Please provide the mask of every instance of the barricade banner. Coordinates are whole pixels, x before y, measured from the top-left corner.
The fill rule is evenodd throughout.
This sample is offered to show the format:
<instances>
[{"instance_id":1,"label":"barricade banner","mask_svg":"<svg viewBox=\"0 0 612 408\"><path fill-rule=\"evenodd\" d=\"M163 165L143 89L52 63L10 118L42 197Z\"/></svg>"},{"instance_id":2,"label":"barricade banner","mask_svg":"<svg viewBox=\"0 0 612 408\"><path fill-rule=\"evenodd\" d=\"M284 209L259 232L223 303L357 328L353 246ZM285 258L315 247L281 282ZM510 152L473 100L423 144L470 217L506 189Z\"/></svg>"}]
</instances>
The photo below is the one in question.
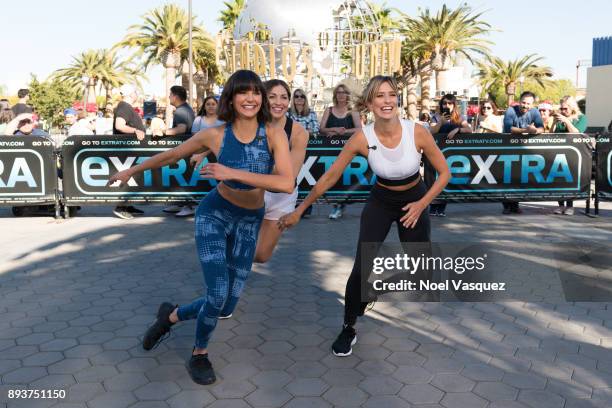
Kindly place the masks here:
<instances>
[{"instance_id":1,"label":"barricade banner","mask_svg":"<svg viewBox=\"0 0 612 408\"><path fill-rule=\"evenodd\" d=\"M137 141L136 137L121 135L113 136L74 136L65 140L62 149L64 174L63 187L65 200L70 203L121 202L155 202L178 201L202 198L218 183L214 180L201 178L185 158L176 164L147 172L133 178L128 184L120 187L107 186L108 180L112 174L135 165L160 152L175 147L184 141L187 137L171 137L158 140ZM333 163L347 139L313 138L309 143L304 164L297 178L301 197L305 196L320 177ZM348 167L338 182L326 195L329 201L337 201L342 200L359 201L366 198L374 180L366 159L362 157L356 157ZM211 162L216 160L211 154ZM202 165L209 161L205 160Z\"/></svg>"},{"instance_id":2,"label":"barricade banner","mask_svg":"<svg viewBox=\"0 0 612 408\"><path fill-rule=\"evenodd\" d=\"M52 204L56 202L57 184L57 168L53 142L46 138L34 136L3 136L0 140L0 204L10 205L21 204Z\"/></svg>"},{"instance_id":3,"label":"barricade banner","mask_svg":"<svg viewBox=\"0 0 612 408\"><path fill-rule=\"evenodd\" d=\"M304 198L310 191L317 181L332 165L349 138L349 136L332 138L326 137L310 138L304 163L297 178L299 198ZM375 177L371 170L366 157L356 156L349 164L336 184L326 192L325 197L330 202L348 201L353 202L366 200L372 186L375 181Z\"/></svg>"},{"instance_id":4,"label":"barricade banner","mask_svg":"<svg viewBox=\"0 0 612 408\"><path fill-rule=\"evenodd\" d=\"M506 134L460 134L449 140L445 135L436 135L435 139L446 159L451 172L451 180L438 198L449 201L497 201L508 199L531 201L547 201L567 199L587 198L591 179L592 153L589 144L592 138L583 134L512 135ZM437 175L431 165L426 163L426 181L431 184Z\"/></svg>"},{"instance_id":5,"label":"barricade banner","mask_svg":"<svg viewBox=\"0 0 612 408\"><path fill-rule=\"evenodd\" d=\"M612 146L610 134L608 133L598 137L596 143L597 164L596 175L596 189L599 200L612 201Z\"/></svg>"},{"instance_id":6,"label":"barricade banner","mask_svg":"<svg viewBox=\"0 0 612 408\"><path fill-rule=\"evenodd\" d=\"M182 201L201 198L216 185L216 181L199 177L199 171L189 164L189 158L182 159L176 164L145 172L130 179L128 183L121 186L107 186L110 176L120 171L140 163L156 154L177 146L188 138L184 136L169 137L159 140L137 140L134 136L122 135L113 136L73 136L65 140L62 147L63 165L63 189L66 202L92 203L101 202L153 202ZM202 166L209 161L205 159Z\"/></svg>"}]
</instances>

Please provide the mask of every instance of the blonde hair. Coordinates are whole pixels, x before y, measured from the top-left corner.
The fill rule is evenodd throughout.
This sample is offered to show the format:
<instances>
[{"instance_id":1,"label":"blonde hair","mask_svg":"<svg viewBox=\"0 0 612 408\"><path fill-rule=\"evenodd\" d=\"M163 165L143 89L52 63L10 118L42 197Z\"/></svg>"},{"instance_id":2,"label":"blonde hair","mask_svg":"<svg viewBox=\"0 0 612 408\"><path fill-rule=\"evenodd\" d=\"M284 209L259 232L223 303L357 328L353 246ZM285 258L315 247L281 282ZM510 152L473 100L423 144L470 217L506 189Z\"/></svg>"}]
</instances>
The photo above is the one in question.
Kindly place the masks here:
<instances>
[{"instance_id":1,"label":"blonde hair","mask_svg":"<svg viewBox=\"0 0 612 408\"><path fill-rule=\"evenodd\" d=\"M349 111L352 110L351 101L351 93L349 89L346 85L342 84L339 84L334 88L333 93L333 105L336 106L338 102L337 99L337 94L341 87L347 94L347 108Z\"/></svg>"},{"instance_id":2,"label":"blonde hair","mask_svg":"<svg viewBox=\"0 0 612 408\"><path fill-rule=\"evenodd\" d=\"M384 82L390 85L394 92L398 93L398 86L396 81L393 77L380 75L372 77L364 89L356 104L356 109L361 112L365 112L368 111L367 105L373 101L378 91Z\"/></svg>"},{"instance_id":3,"label":"blonde hair","mask_svg":"<svg viewBox=\"0 0 612 408\"><path fill-rule=\"evenodd\" d=\"M565 96L560 100L560 104L564 104L564 103L568 105L571 111L571 116L570 114L569 118L574 119L576 119L582 115L582 112L581 112L576 100L573 96Z\"/></svg>"},{"instance_id":4,"label":"blonde hair","mask_svg":"<svg viewBox=\"0 0 612 408\"><path fill-rule=\"evenodd\" d=\"M308 116L310 113L310 109L307 95L306 94L303 89L299 88L296 88L298 89L295 89L292 96L291 111L293 115L298 116ZM303 95L304 95L304 106L302 114L298 112L295 106L295 94L299 92Z\"/></svg>"}]
</instances>

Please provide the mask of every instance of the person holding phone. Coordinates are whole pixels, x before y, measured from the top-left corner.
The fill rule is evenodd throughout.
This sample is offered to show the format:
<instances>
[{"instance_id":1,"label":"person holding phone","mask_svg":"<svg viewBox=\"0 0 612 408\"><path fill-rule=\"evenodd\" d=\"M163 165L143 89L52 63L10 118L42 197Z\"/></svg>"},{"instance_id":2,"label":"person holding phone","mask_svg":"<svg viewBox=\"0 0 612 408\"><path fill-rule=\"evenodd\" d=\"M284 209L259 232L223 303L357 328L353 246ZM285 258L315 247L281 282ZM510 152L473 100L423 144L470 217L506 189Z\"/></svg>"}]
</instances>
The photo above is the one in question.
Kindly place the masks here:
<instances>
[{"instance_id":1,"label":"person holding phone","mask_svg":"<svg viewBox=\"0 0 612 408\"><path fill-rule=\"evenodd\" d=\"M472 133L472 128L465 117L461 115L457 106L457 100L455 96L451 94L446 94L439 100L439 114L434 115L430 129L432 135L441 134L446 134L447 139L452 139L459 133ZM447 205L446 201L440 200L435 200L430 206L429 212L431 216L446 217L445 209Z\"/></svg>"}]
</instances>

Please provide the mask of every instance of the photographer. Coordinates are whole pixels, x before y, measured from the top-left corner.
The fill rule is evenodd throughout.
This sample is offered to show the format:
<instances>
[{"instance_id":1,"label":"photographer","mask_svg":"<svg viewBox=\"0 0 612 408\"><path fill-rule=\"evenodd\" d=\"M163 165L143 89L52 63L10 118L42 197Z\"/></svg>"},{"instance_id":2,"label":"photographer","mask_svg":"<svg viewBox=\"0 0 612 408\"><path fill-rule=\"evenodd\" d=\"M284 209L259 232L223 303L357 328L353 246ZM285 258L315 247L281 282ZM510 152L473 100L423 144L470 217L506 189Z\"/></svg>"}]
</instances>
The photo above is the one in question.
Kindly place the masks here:
<instances>
[{"instance_id":1,"label":"photographer","mask_svg":"<svg viewBox=\"0 0 612 408\"><path fill-rule=\"evenodd\" d=\"M455 96L450 94L445 94L439 102L439 114L435 114L432 119L432 123L430 128L432 135L439 134L446 134L448 139L452 139L459 133L472 133L472 129L465 117L461 115L457 107L457 101ZM429 212L431 216L435 216L446 217L445 211L447 203L441 200L435 200L430 205Z\"/></svg>"}]
</instances>

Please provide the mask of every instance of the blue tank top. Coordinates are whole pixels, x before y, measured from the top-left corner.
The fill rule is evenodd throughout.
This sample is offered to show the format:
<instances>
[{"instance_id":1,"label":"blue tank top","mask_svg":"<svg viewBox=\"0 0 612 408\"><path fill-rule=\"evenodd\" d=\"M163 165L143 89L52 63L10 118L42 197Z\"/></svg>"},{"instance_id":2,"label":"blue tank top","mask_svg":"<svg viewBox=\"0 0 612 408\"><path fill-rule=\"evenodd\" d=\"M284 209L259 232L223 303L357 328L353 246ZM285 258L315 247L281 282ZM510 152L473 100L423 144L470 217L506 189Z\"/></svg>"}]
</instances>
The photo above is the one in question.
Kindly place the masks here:
<instances>
[{"instance_id":1,"label":"blue tank top","mask_svg":"<svg viewBox=\"0 0 612 408\"><path fill-rule=\"evenodd\" d=\"M239 141L234 134L231 123L227 123L218 159L219 163L231 168L261 174L270 174L274 166L274 161L269 149L265 129L265 125L260 123L258 127L256 136L250 143L246 144ZM222 181L229 187L240 190L251 190L256 187L230 180Z\"/></svg>"}]
</instances>

